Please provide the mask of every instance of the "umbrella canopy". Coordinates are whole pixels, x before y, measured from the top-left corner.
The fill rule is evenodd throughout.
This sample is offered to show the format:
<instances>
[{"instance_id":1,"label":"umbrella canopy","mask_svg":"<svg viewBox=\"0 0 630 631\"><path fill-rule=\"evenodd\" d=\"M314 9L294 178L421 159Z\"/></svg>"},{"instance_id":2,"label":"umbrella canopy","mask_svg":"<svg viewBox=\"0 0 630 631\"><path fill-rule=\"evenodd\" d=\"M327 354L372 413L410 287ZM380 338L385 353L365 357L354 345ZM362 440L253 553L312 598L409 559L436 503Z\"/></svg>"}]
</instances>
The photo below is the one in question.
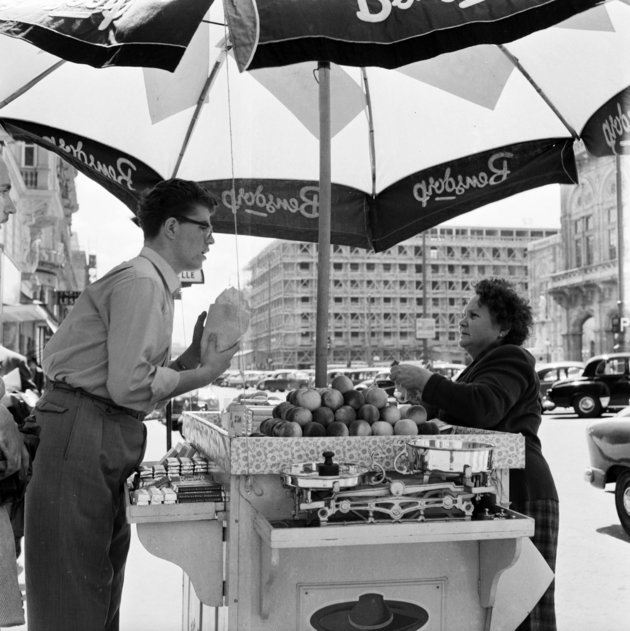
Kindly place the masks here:
<instances>
[{"instance_id":1,"label":"umbrella canopy","mask_svg":"<svg viewBox=\"0 0 630 631\"><path fill-rule=\"evenodd\" d=\"M600 157L610 155L625 155L630 154L630 86L618 93L599 108L589 119L582 132L582 138L587 149L592 155Z\"/></svg>"},{"instance_id":2,"label":"umbrella canopy","mask_svg":"<svg viewBox=\"0 0 630 631\"><path fill-rule=\"evenodd\" d=\"M21 0L17 2L0 2L0 34L30 42L39 48L67 60L99 67L116 66L143 66L174 70L179 62L197 27L213 0L160 0L159 4L143 0L132 2L62 2L52 3L48 0Z\"/></svg>"},{"instance_id":3,"label":"umbrella canopy","mask_svg":"<svg viewBox=\"0 0 630 631\"><path fill-rule=\"evenodd\" d=\"M492 0L473 0L432 2L384 0L378 2L338 0L225 0L225 9L240 70L286 65L311 60L325 61L354 66L378 66L386 68L396 68L416 61L479 44L498 44L508 42L566 19L579 12L598 4L601 0Z\"/></svg>"},{"instance_id":4,"label":"umbrella canopy","mask_svg":"<svg viewBox=\"0 0 630 631\"><path fill-rule=\"evenodd\" d=\"M454 216L524 190L555 182L576 182L572 145L586 121L599 106L630 83L630 66L619 61L630 58L630 7L627 0L612 0L549 28L501 46L479 45L394 69L331 66L332 242L382 250ZM313 62L239 73L226 43L227 29L206 22L199 28L175 73L143 68L109 68L98 70L68 63L41 79L47 55L17 48L25 43L5 38L0 39L1 58L11 53L20 63L0 68L0 122L16 137L32 140L61 154L87 175L99 181L132 208L141 190L159 179L175 175L205 183L221 201L213 222L217 231L310 241L318 241L319 139L316 66Z\"/></svg>"}]
</instances>

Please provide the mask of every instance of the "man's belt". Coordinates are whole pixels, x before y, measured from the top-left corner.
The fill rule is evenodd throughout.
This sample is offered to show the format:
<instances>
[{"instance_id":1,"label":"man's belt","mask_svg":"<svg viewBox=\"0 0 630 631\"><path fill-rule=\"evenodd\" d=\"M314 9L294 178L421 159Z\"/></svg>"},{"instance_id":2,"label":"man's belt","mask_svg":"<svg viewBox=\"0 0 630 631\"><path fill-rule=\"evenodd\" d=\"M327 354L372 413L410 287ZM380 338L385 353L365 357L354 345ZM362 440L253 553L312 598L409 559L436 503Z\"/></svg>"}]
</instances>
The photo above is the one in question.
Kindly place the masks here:
<instances>
[{"instance_id":1,"label":"man's belt","mask_svg":"<svg viewBox=\"0 0 630 631\"><path fill-rule=\"evenodd\" d=\"M143 412L131 409L117 404L111 400L91 393L81 388L72 386L62 381L53 381L51 385L53 389L57 389L75 393L79 395L96 401L108 406L108 407L142 421L145 417L147 415Z\"/></svg>"}]
</instances>

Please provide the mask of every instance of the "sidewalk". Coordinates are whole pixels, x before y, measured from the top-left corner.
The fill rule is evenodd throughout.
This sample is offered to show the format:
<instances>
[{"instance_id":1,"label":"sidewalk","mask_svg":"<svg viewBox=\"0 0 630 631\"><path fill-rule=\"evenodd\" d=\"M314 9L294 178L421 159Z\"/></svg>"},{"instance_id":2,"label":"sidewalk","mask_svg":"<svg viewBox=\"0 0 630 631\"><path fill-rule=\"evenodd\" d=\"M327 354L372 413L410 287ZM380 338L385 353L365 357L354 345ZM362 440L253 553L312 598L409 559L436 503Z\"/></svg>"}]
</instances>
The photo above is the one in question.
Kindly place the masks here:
<instances>
[{"instance_id":1,"label":"sidewalk","mask_svg":"<svg viewBox=\"0 0 630 631\"><path fill-rule=\"evenodd\" d=\"M132 539L126 569L120 620L120 631L179 631L182 627L182 597L183 573L181 569L172 563L156 557L147 552L138 539L135 526L132 526ZM147 421L146 425L148 430L146 460L157 460L163 456L166 451L166 428L158 421ZM25 598L24 558L23 553L19 560L21 571L19 577L20 587ZM27 631L27 624L16 627L5 628L13 631ZM173 445L182 438L176 432L173 436Z\"/></svg>"}]
</instances>

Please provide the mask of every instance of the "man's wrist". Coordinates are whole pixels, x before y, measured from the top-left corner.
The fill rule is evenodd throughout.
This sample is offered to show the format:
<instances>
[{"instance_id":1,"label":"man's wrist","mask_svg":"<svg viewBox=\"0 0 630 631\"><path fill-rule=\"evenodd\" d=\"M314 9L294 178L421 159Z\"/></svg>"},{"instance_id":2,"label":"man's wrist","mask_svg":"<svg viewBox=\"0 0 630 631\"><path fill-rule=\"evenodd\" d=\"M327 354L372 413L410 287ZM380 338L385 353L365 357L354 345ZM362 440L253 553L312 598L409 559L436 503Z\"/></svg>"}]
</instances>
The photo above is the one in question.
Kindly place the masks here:
<instances>
[{"instance_id":1,"label":"man's wrist","mask_svg":"<svg viewBox=\"0 0 630 631\"><path fill-rule=\"evenodd\" d=\"M183 361L181 357L179 357L175 360L174 364L178 371L184 371L192 369L194 367L191 367L187 366L185 362Z\"/></svg>"}]
</instances>

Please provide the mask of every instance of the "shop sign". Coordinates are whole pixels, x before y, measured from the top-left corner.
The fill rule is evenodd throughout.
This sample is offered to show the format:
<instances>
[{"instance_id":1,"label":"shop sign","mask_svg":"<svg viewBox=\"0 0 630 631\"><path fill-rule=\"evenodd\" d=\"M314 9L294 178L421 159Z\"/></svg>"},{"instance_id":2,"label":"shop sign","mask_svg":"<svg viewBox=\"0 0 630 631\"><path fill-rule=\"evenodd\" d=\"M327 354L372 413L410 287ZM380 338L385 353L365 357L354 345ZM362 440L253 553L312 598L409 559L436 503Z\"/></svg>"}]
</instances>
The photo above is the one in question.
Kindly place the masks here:
<instances>
[{"instance_id":1,"label":"shop sign","mask_svg":"<svg viewBox=\"0 0 630 631\"><path fill-rule=\"evenodd\" d=\"M189 270L180 272L179 277L182 285L197 284L204 284L204 275L203 270Z\"/></svg>"},{"instance_id":2,"label":"shop sign","mask_svg":"<svg viewBox=\"0 0 630 631\"><path fill-rule=\"evenodd\" d=\"M69 291L56 291L56 301L58 305L63 306L73 306L81 293L80 291Z\"/></svg>"},{"instance_id":3,"label":"shop sign","mask_svg":"<svg viewBox=\"0 0 630 631\"><path fill-rule=\"evenodd\" d=\"M416 320L416 339L431 339L435 337L435 322L433 318L429 317L417 317Z\"/></svg>"}]
</instances>

